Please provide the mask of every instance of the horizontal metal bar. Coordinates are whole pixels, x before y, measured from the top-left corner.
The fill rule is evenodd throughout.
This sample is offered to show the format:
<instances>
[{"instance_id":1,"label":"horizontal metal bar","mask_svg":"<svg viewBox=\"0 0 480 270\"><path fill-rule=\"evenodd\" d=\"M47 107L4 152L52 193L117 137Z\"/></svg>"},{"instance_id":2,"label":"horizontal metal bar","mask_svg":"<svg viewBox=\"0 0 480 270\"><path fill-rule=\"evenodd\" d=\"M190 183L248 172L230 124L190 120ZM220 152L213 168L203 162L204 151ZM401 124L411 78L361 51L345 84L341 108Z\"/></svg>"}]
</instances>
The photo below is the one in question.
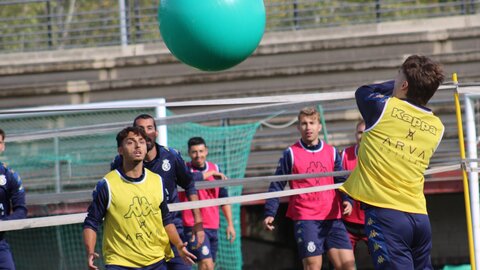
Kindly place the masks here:
<instances>
[{"instance_id":1,"label":"horizontal metal bar","mask_svg":"<svg viewBox=\"0 0 480 270\"><path fill-rule=\"evenodd\" d=\"M16 0L14 1L2 1L0 2L0 6L15 5L22 4L39 3L46 2L50 0Z\"/></svg>"}]
</instances>

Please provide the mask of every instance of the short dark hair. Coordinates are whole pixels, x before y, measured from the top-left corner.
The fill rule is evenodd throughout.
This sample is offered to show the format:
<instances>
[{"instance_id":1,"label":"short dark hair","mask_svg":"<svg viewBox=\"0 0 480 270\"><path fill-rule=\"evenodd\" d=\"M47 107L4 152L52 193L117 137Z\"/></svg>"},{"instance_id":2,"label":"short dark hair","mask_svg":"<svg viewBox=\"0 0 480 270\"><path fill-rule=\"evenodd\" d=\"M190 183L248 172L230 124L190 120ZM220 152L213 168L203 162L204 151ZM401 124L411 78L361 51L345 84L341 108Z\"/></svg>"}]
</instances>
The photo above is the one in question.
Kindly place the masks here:
<instances>
[{"instance_id":1,"label":"short dark hair","mask_svg":"<svg viewBox=\"0 0 480 270\"><path fill-rule=\"evenodd\" d=\"M139 119L152 119L153 121L154 127L156 131L157 129L157 127L156 122L154 117L148 114L141 114L139 115L135 118L133 122L133 126L135 127L137 126L136 121Z\"/></svg>"},{"instance_id":2,"label":"short dark hair","mask_svg":"<svg viewBox=\"0 0 480 270\"><path fill-rule=\"evenodd\" d=\"M405 76L408 83L408 87L407 98L409 99L418 105L426 105L445 78L442 66L438 63L425 56L415 55L410 55L404 62L401 67L401 69Z\"/></svg>"},{"instance_id":3,"label":"short dark hair","mask_svg":"<svg viewBox=\"0 0 480 270\"><path fill-rule=\"evenodd\" d=\"M203 145L201 144L205 145L205 147L207 146L205 140L201 137L193 137L188 140L188 148L189 150L192 146L199 145Z\"/></svg>"},{"instance_id":4,"label":"short dark hair","mask_svg":"<svg viewBox=\"0 0 480 270\"><path fill-rule=\"evenodd\" d=\"M117 143L117 147L120 147L122 144L123 140L127 137L130 132L134 133L135 135L139 135L143 137L146 140L148 140L146 133L143 128L137 127L126 127L117 134L116 139Z\"/></svg>"},{"instance_id":5,"label":"short dark hair","mask_svg":"<svg viewBox=\"0 0 480 270\"><path fill-rule=\"evenodd\" d=\"M4 130L2 129L0 129L0 137L1 135L2 139L5 139L6 136Z\"/></svg>"}]
</instances>

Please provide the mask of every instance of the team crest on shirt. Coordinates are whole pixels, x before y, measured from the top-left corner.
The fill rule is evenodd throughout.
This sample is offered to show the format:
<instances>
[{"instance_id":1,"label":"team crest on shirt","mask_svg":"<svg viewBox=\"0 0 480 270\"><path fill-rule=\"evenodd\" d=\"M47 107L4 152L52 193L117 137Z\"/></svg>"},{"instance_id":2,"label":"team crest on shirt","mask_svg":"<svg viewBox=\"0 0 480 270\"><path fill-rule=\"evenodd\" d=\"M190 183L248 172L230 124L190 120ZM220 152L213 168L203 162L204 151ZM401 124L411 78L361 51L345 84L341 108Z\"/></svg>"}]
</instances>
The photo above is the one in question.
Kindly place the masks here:
<instances>
[{"instance_id":1,"label":"team crest on shirt","mask_svg":"<svg viewBox=\"0 0 480 270\"><path fill-rule=\"evenodd\" d=\"M207 246L203 246L202 249L202 251L201 251L204 256L205 254L205 256L209 254L209 252L210 252L208 247Z\"/></svg>"},{"instance_id":2,"label":"team crest on shirt","mask_svg":"<svg viewBox=\"0 0 480 270\"><path fill-rule=\"evenodd\" d=\"M163 172L164 171L169 171L171 169L171 165L168 159L164 159L162 165Z\"/></svg>"},{"instance_id":3,"label":"team crest on shirt","mask_svg":"<svg viewBox=\"0 0 480 270\"><path fill-rule=\"evenodd\" d=\"M307 248L308 252L313 253L316 249L316 247L313 241L309 241L311 242L308 242Z\"/></svg>"},{"instance_id":4,"label":"team crest on shirt","mask_svg":"<svg viewBox=\"0 0 480 270\"><path fill-rule=\"evenodd\" d=\"M6 181L6 176L4 175L0 175L0 185L2 186L6 184L7 180Z\"/></svg>"}]
</instances>

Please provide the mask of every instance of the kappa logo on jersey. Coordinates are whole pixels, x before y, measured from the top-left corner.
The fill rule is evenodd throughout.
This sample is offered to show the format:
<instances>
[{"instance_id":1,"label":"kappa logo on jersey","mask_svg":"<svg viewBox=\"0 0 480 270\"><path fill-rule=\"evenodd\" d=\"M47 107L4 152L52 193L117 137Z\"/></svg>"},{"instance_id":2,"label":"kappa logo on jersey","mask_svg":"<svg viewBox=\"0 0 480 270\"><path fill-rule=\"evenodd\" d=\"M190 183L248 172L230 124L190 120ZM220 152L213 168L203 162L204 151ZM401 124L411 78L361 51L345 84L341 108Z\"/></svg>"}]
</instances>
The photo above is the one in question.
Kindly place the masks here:
<instances>
[{"instance_id":1,"label":"kappa logo on jersey","mask_svg":"<svg viewBox=\"0 0 480 270\"><path fill-rule=\"evenodd\" d=\"M158 211L155 210L145 197L140 198L136 196L132 198L132 203L129 207L129 211L124 215L124 218L131 218L133 214L136 217L147 216L151 214L156 215L154 214L158 214Z\"/></svg>"},{"instance_id":2,"label":"kappa logo on jersey","mask_svg":"<svg viewBox=\"0 0 480 270\"><path fill-rule=\"evenodd\" d=\"M5 175L0 175L0 185L4 186L5 185L6 185L7 180Z\"/></svg>"},{"instance_id":3,"label":"kappa logo on jersey","mask_svg":"<svg viewBox=\"0 0 480 270\"><path fill-rule=\"evenodd\" d=\"M171 165L168 159L164 159L162 165L163 172L164 171L169 171L171 169Z\"/></svg>"},{"instance_id":4,"label":"kappa logo on jersey","mask_svg":"<svg viewBox=\"0 0 480 270\"><path fill-rule=\"evenodd\" d=\"M314 161L312 161L307 169L307 172L305 173L322 173L327 171L326 167L324 166L322 162ZM315 181L316 185L320 185L321 183L321 178L315 178Z\"/></svg>"},{"instance_id":5,"label":"kappa logo on jersey","mask_svg":"<svg viewBox=\"0 0 480 270\"><path fill-rule=\"evenodd\" d=\"M322 162L316 161L312 161L311 163L310 161L309 167L307 169L307 173L324 172L328 171L327 170L325 166L324 166Z\"/></svg>"},{"instance_id":6,"label":"kappa logo on jersey","mask_svg":"<svg viewBox=\"0 0 480 270\"><path fill-rule=\"evenodd\" d=\"M391 116L404 121L411 124L412 127L420 128L420 130L425 131L427 131L434 135L437 133L437 129L433 126L428 124L427 122L423 121L419 118L408 114L403 110L397 108L393 108L391 115Z\"/></svg>"},{"instance_id":7,"label":"kappa logo on jersey","mask_svg":"<svg viewBox=\"0 0 480 270\"><path fill-rule=\"evenodd\" d=\"M313 253L316 249L316 247L313 241L309 241L311 242L308 242L307 248L308 252Z\"/></svg>"}]
</instances>

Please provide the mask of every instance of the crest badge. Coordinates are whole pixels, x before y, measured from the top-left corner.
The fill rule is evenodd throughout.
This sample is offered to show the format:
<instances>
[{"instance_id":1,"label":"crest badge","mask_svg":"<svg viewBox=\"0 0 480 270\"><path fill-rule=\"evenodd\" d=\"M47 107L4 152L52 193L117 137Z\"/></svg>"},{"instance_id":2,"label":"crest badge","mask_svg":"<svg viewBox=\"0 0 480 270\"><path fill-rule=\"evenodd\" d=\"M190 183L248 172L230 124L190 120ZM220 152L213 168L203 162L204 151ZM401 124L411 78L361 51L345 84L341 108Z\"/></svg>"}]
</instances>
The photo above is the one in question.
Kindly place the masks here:
<instances>
[{"instance_id":1,"label":"crest badge","mask_svg":"<svg viewBox=\"0 0 480 270\"><path fill-rule=\"evenodd\" d=\"M208 247L207 246L203 246L202 249L202 254L206 256L206 255L210 254L208 253L210 252Z\"/></svg>"},{"instance_id":2,"label":"crest badge","mask_svg":"<svg viewBox=\"0 0 480 270\"><path fill-rule=\"evenodd\" d=\"M314 242L310 241L309 243L308 241L308 245L307 248L308 252L312 253L316 250L316 246L315 246Z\"/></svg>"},{"instance_id":3,"label":"crest badge","mask_svg":"<svg viewBox=\"0 0 480 270\"><path fill-rule=\"evenodd\" d=\"M2 186L6 185L7 179L6 181L6 176L4 175L0 175L0 185Z\"/></svg>"},{"instance_id":4,"label":"crest badge","mask_svg":"<svg viewBox=\"0 0 480 270\"><path fill-rule=\"evenodd\" d=\"M162 165L162 170L165 171L169 171L171 169L171 165L168 159L164 159Z\"/></svg>"}]
</instances>

